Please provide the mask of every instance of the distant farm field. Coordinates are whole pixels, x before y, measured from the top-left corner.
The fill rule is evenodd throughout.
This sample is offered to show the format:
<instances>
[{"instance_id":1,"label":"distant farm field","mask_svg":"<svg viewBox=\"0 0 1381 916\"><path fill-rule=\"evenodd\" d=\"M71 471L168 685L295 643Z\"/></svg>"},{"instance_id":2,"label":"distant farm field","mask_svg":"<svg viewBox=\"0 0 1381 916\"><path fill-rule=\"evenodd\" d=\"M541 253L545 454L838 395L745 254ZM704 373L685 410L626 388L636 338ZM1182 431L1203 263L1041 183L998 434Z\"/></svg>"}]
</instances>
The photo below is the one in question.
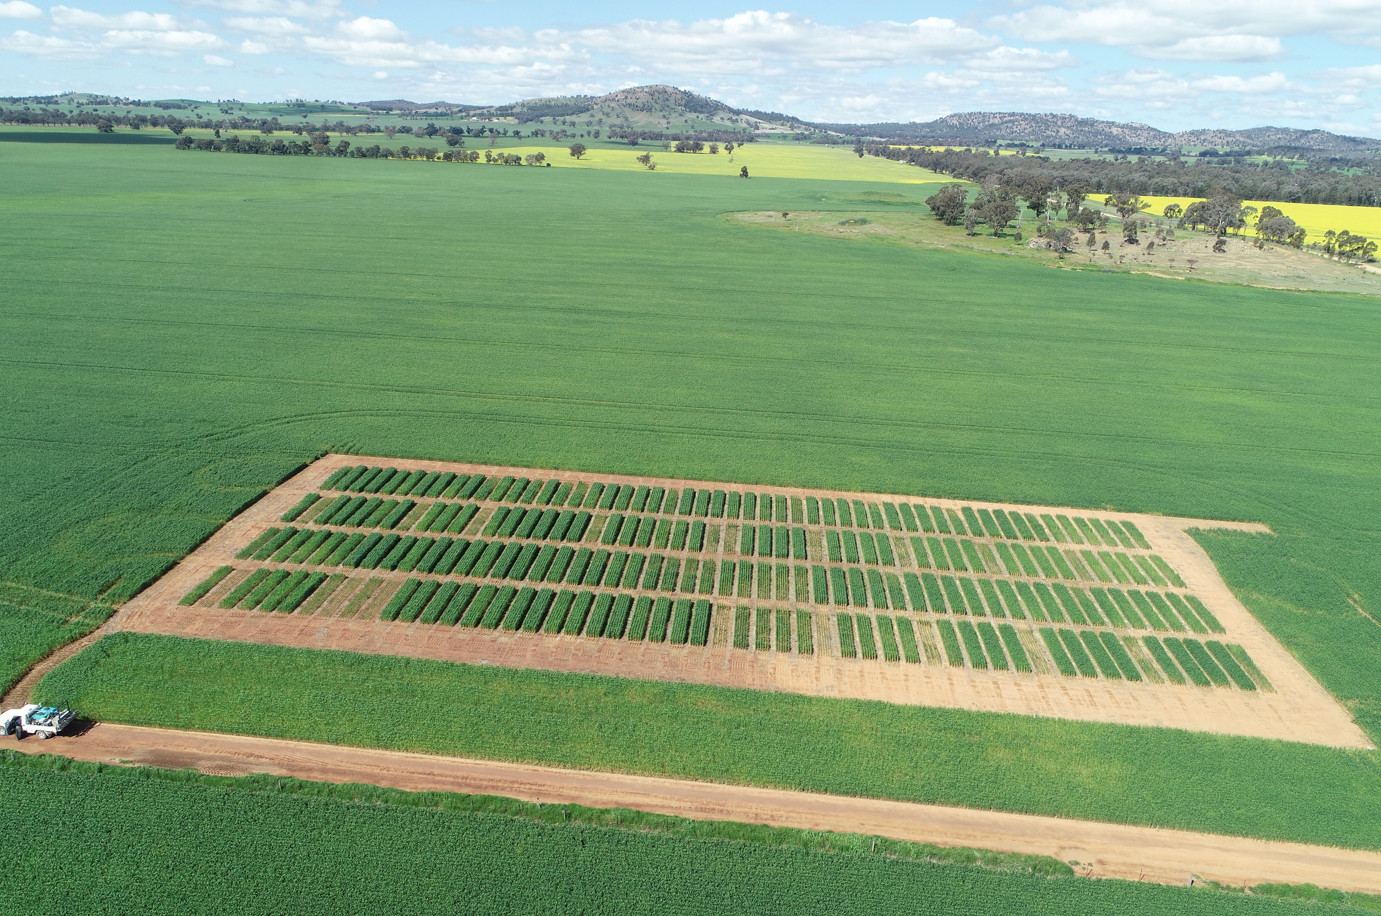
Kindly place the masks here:
<instances>
[{"instance_id":1,"label":"distant farm field","mask_svg":"<svg viewBox=\"0 0 1381 916\"><path fill-rule=\"evenodd\" d=\"M1245 201L1244 204L1260 209L1266 206L1273 206L1279 209L1307 231L1306 244L1321 243L1324 234L1330 230L1337 232L1345 229L1354 234L1360 234L1372 238L1381 237L1381 208L1320 204L1260 201ZM1159 217L1168 205L1177 204L1184 209L1199 198L1145 196L1141 199L1150 204L1148 214Z\"/></svg>"},{"instance_id":2,"label":"distant farm field","mask_svg":"<svg viewBox=\"0 0 1381 916\"><path fill-rule=\"evenodd\" d=\"M753 229L720 218L726 211L852 211L877 200L919 204L934 185L805 179L764 181L700 175L257 157L179 152L167 146L0 143L6 233L0 239L0 375L9 398L0 443L11 495L0 507L5 614L27 632L24 651L5 655L5 678L157 579L241 510L320 455L332 452L788 487L899 494L1264 522L1275 536L1216 531L1195 534L1246 608L1335 696L1373 740L1381 734L1381 488L1381 335L1376 298L1192 284ZM1167 782L1197 783L1207 741L1226 761L1273 760L1271 791L1257 791L1232 765L1217 775L1250 806L1255 824L1292 824L1307 803L1335 813L1309 822L1311 836L1371 844L1379 776L1376 754L1150 729L1109 745L1096 774L1085 758L1106 727L1031 719L1022 723L1047 749L1042 765L1128 786L1148 764ZM978 714L947 710L940 734L956 749L981 732ZM994 750L989 777L998 787L1024 764ZM974 760L961 754L935 764L956 780ZM1120 812L1089 794L1089 817ZM849 739L810 748L821 757L844 751ZM1232 819L1204 798L1203 820ZM707 708L709 728L730 728Z\"/></svg>"},{"instance_id":3,"label":"distant farm field","mask_svg":"<svg viewBox=\"0 0 1381 916\"><path fill-rule=\"evenodd\" d=\"M501 151L523 155L542 151L554 167L605 169L625 171L648 171L636 158L651 153L658 173L738 177L741 168L749 168L749 178L783 178L858 182L921 183L948 180L945 176L874 156L858 157L846 146L810 146L782 143L756 142L735 147L732 152L685 154L664 150L661 143L644 143L635 148L622 145L613 147L593 144L580 160L570 157L567 145L529 145L506 147ZM475 141L470 148L482 151L486 147Z\"/></svg>"}]
</instances>

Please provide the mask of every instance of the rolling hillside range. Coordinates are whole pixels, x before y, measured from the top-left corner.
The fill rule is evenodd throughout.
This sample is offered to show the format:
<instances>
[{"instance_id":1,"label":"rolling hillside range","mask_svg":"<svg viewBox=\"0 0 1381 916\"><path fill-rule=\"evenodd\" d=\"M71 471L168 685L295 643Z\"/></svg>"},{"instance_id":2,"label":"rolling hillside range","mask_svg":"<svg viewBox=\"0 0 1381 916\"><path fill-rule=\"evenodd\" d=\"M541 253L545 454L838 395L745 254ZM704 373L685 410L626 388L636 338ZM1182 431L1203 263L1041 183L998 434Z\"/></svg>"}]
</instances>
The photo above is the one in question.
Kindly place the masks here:
<instances>
[{"instance_id":1,"label":"rolling hillside range","mask_svg":"<svg viewBox=\"0 0 1381 916\"><path fill-rule=\"evenodd\" d=\"M744 131L805 129L809 126L799 119L781 114L734 108L711 98L669 86L653 85L625 89L599 96L572 96L531 99L474 111L474 116L512 118L525 123L558 123L569 120L581 123L592 121L637 130L718 129Z\"/></svg>"},{"instance_id":2,"label":"rolling hillside range","mask_svg":"<svg viewBox=\"0 0 1381 916\"><path fill-rule=\"evenodd\" d=\"M814 126L844 133L926 142L982 145L997 142L1021 142L1069 148L1124 148L1187 149L1198 148L1276 150L1293 150L1354 155L1381 151L1381 140L1338 135L1327 131L1266 127L1238 130L1201 129L1172 133L1142 123L1106 121L1056 113L970 112L949 115L929 122L858 124L819 124Z\"/></svg>"},{"instance_id":3,"label":"rolling hillside range","mask_svg":"<svg viewBox=\"0 0 1381 916\"><path fill-rule=\"evenodd\" d=\"M375 100L355 103L296 100L275 103L209 102L186 99L146 100L72 93L30 97L0 97L0 107L14 113L3 120L25 122L50 111L60 115L174 117L208 126L223 118L277 118L283 123L320 121L386 125L428 120L440 125L462 121L497 121L576 131L597 131L610 137L740 133L834 133L839 141L860 137L903 142L979 146L1012 142L1071 149L1226 150L1354 157L1381 154L1381 140L1339 135L1327 131L1272 127L1231 130L1206 128L1173 133L1138 122L1113 122L1057 113L986 112L955 113L929 122L882 122L878 123L810 122L786 114L733 107L718 100L664 84L628 88L598 96L577 95L529 99L496 105L478 105L445 101L415 102L403 99Z\"/></svg>"}]
</instances>

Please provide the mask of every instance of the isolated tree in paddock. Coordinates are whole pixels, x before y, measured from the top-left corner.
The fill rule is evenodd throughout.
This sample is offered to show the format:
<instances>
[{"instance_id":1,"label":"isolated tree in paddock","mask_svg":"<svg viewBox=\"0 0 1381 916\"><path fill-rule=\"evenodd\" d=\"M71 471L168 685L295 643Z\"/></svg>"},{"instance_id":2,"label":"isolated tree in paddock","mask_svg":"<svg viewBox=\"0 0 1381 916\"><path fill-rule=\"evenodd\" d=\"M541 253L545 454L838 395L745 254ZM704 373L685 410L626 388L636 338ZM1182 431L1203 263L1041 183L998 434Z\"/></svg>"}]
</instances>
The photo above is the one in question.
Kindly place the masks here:
<instances>
[{"instance_id":1,"label":"isolated tree in paddock","mask_svg":"<svg viewBox=\"0 0 1381 916\"><path fill-rule=\"evenodd\" d=\"M1183 215L1183 209L1178 203L1171 203L1164 208L1163 212L1163 216L1168 219L1175 220L1179 220Z\"/></svg>"},{"instance_id":2,"label":"isolated tree in paddock","mask_svg":"<svg viewBox=\"0 0 1381 916\"><path fill-rule=\"evenodd\" d=\"M636 157L636 161L647 169L652 170L656 169L652 154L649 152L640 155Z\"/></svg>"},{"instance_id":3,"label":"isolated tree in paddock","mask_svg":"<svg viewBox=\"0 0 1381 916\"><path fill-rule=\"evenodd\" d=\"M580 160L587 151L587 147L583 144L578 142L570 145L569 148L569 152L570 156Z\"/></svg>"},{"instance_id":4,"label":"isolated tree in paddock","mask_svg":"<svg viewBox=\"0 0 1381 916\"><path fill-rule=\"evenodd\" d=\"M1053 181L1043 176L1033 176L1023 183L1018 190L1019 196L1025 201L1027 206L1035 215L1038 220L1042 220L1050 206L1050 198L1054 190Z\"/></svg>"},{"instance_id":5,"label":"isolated tree in paddock","mask_svg":"<svg viewBox=\"0 0 1381 916\"><path fill-rule=\"evenodd\" d=\"M1072 221L1080 212L1082 205L1088 194L1088 188L1082 184L1077 183L1067 186L1064 190L1067 219Z\"/></svg>"},{"instance_id":6,"label":"isolated tree in paddock","mask_svg":"<svg viewBox=\"0 0 1381 916\"><path fill-rule=\"evenodd\" d=\"M1293 244L1292 240L1301 230L1293 219L1283 215L1270 218L1258 220L1257 227L1258 237L1265 241ZM1269 207L1264 210L1275 209Z\"/></svg>"},{"instance_id":7,"label":"isolated tree in paddock","mask_svg":"<svg viewBox=\"0 0 1381 916\"><path fill-rule=\"evenodd\" d=\"M1138 194L1116 193L1106 197L1104 203L1114 208L1121 219L1125 220L1134 215L1148 208L1149 204L1143 202Z\"/></svg>"},{"instance_id":8,"label":"isolated tree in paddock","mask_svg":"<svg viewBox=\"0 0 1381 916\"><path fill-rule=\"evenodd\" d=\"M957 225L963 220L964 212L968 203L967 193L962 185L955 184L945 186L925 200L925 204L944 225Z\"/></svg>"},{"instance_id":9,"label":"isolated tree in paddock","mask_svg":"<svg viewBox=\"0 0 1381 916\"><path fill-rule=\"evenodd\" d=\"M1258 209L1253 206L1244 206L1240 209L1238 218L1235 222L1234 229L1235 233L1240 235L1241 230L1245 228L1258 213Z\"/></svg>"},{"instance_id":10,"label":"isolated tree in paddock","mask_svg":"<svg viewBox=\"0 0 1381 916\"><path fill-rule=\"evenodd\" d=\"M1012 220L1016 219L1018 212L1017 204L1013 198L994 194L980 210L980 215L983 220L991 229L994 237L1000 236L1002 232Z\"/></svg>"},{"instance_id":11,"label":"isolated tree in paddock","mask_svg":"<svg viewBox=\"0 0 1381 916\"><path fill-rule=\"evenodd\" d=\"M732 154L735 148L735 143L731 142L726 143L724 148L726 153Z\"/></svg>"},{"instance_id":12,"label":"isolated tree in paddock","mask_svg":"<svg viewBox=\"0 0 1381 916\"><path fill-rule=\"evenodd\" d=\"M1352 234L1349 230L1341 230L1336 234L1333 245L1339 257L1364 261L1372 261L1377 251L1377 243L1369 240L1365 236Z\"/></svg>"},{"instance_id":13,"label":"isolated tree in paddock","mask_svg":"<svg viewBox=\"0 0 1381 916\"><path fill-rule=\"evenodd\" d=\"M739 175L739 177L746 179L750 177L749 172L747 166L742 166Z\"/></svg>"},{"instance_id":14,"label":"isolated tree in paddock","mask_svg":"<svg viewBox=\"0 0 1381 916\"><path fill-rule=\"evenodd\" d=\"M1245 225L1245 209L1240 198L1228 193L1218 192L1206 200L1195 202L1185 209L1180 221L1181 225L1193 228L1202 227L1219 235L1225 235L1229 229L1237 229Z\"/></svg>"},{"instance_id":15,"label":"isolated tree in paddock","mask_svg":"<svg viewBox=\"0 0 1381 916\"><path fill-rule=\"evenodd\" d=\"M981 198L976 200L964 210L963 217L963 223L966 233L971 236L976 234L976 229L978 225L982 220L981 211L981 207L986 205L986 200Z\"/></svg>"}]
</instances>

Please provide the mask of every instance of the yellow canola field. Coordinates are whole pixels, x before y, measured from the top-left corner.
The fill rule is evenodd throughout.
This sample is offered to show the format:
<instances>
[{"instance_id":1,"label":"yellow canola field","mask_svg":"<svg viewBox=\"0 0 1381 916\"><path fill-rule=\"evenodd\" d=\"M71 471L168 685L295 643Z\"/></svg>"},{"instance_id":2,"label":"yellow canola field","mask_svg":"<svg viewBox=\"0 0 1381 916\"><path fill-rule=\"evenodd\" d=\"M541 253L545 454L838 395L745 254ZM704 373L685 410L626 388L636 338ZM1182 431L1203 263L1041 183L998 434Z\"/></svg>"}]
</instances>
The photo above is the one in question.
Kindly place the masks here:
<instances>
[{"instance_id":1,"label":"yellow canola field","mask_svg":"<svg viewBox=\"0 0 1381 916\"><path fill-rule=\"evenodd\" d=\"M1345 229L1354 234L1359 234L1372 238L1381 238L1381 208L1315 204L1253 201L1245 201L1259 210L1265 206L1274 206L1306 230L1307 236L1306 243L1320 242L1328 230L1340 231ZM1192 198L1143 196L1142 200L1151 204L1147 214L1160 216L1168 204L1177 203L1183 208L1200 199ZM1095 196L1101 202L1101 197Z\"/></svg>"},{"instance_id":2,"label":"yellow canola field","mask_svg":"<svg viewBox=\"0 0 1381 916\"><path fill-rule=\"evenodd\" d=\"M846 147L795 145L758 142L736 147L733 152L686 154L665 151L660 143L646 143L639 146L610 149L591 147L580 161L569 155L567 147L535 146L495 147L494 152L523 155L542 151L554 167L586 168L631 171L646 170L636 160L638 156L651 152L657 173L720 175L735 177L745 165L751 178L783 178L904 183L912 184L952 180L925 170L873 156L859 157ZM475 144L469 147L483 153L486 147Z\"/></svg>"}]
</instances>

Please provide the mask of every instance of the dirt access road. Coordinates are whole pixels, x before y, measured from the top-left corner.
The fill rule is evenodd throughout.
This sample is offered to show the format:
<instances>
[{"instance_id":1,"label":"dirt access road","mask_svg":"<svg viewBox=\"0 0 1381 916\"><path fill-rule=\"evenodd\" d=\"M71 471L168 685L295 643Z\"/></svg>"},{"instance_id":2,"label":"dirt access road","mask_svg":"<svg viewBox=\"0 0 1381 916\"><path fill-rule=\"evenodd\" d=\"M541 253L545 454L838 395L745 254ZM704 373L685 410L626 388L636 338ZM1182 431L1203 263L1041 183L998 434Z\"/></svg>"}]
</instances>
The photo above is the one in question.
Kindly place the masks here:
<instances>
[{"instance_id":1,"label":"dirt access road","mask_svg":"<svg viewBox=\"0 0 1381 916\"><path fill-rule=\"evenodd\" d=\"M86 761L194 769L223 776L263 773L339 783L356 782L416 791L429 790L496 795L546 803L625 808L702 820L721 820L888 837L907 841L1045 855L1076 863L1079 874L1184 885L1192 875L1237 886L1271 882L1303 883L1381 895L1381 853L1047 817L669 779L345 747L303 742L98 723L78 736L14 745L26 753L54 753Z\"/></svg>"}]
</instances>

